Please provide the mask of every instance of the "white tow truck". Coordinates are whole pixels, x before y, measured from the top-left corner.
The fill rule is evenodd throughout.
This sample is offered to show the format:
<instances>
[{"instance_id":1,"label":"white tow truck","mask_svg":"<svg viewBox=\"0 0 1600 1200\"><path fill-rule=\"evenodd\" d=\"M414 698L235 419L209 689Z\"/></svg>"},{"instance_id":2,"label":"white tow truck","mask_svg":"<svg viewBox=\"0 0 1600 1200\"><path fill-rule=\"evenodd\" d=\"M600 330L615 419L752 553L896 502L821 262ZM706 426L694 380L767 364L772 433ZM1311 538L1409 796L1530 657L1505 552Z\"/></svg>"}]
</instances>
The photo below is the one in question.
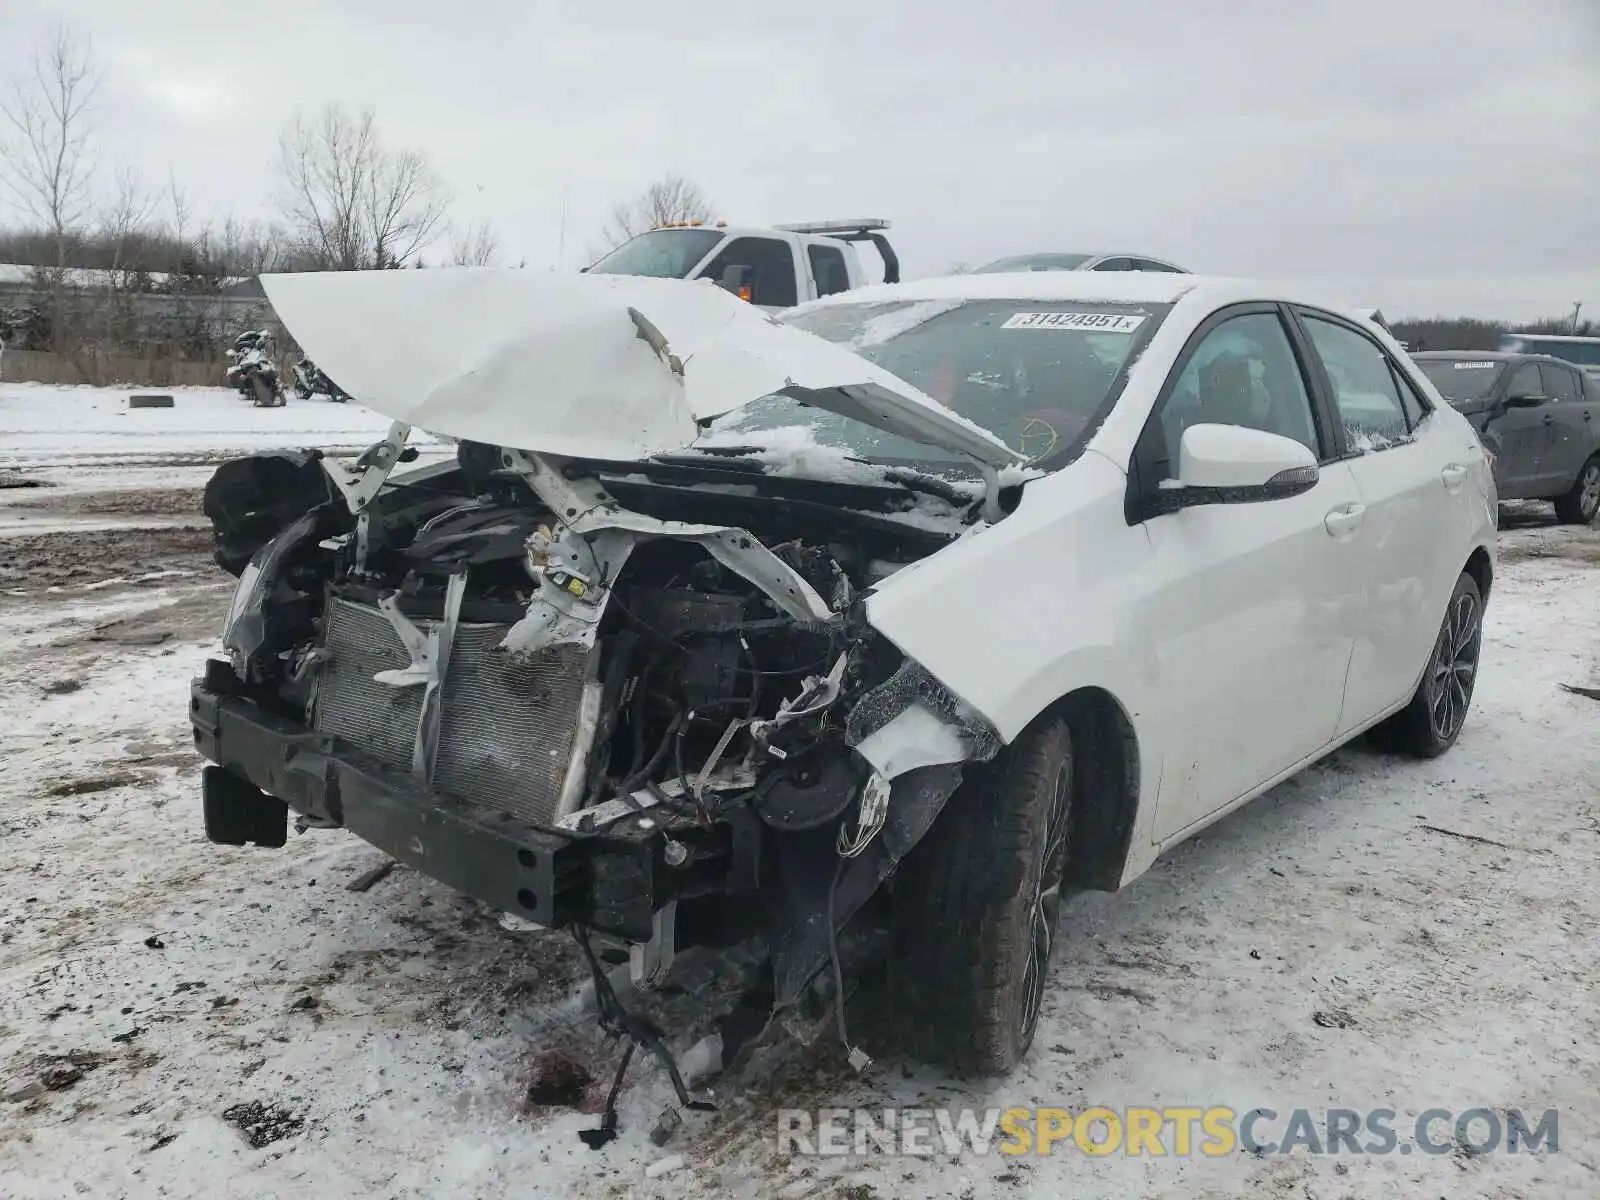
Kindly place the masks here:
<instances>
[{"instance_id":1,"label":"white tow truck","mask_svg":"<svg viewBox=\"0 0 1600 1200\"><path fill-rule=\"evenodd\" d=\"M883 260L883 283L899 283L899 261L885 234L891 225L881 218L800 223L770 227L730 227L726 223L676 222L658 226L625 242L585 270L591 273L711 280L758 306L772 311L866 285L870 282L855 248L858 242L871 242Z\"/></svg>"}]
</instances>

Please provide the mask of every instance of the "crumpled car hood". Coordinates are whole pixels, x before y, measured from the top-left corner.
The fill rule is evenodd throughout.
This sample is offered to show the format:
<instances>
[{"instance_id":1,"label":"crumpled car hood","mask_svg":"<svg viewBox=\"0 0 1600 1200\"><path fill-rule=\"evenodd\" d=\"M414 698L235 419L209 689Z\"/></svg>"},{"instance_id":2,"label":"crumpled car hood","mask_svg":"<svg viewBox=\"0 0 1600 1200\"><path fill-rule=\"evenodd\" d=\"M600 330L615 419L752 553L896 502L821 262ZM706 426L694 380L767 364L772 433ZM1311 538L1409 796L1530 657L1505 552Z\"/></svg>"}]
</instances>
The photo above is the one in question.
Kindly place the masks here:
<instances>
[{"instance_id":1,"label":"crumpled car hood","mask_svg":"<svg viewBox=\"0 0 1600 1200\"><path fill-rule=\"evenodd\" d=\"M690 447L706 422L770 394L780 394L997 467L1018 463L1025 457L888 371L809 333L776 322L761 310L710 284L627 276L566 275L521 269L449 269L263 275L260 280L277 315L309 357L357 401L395 420L438 434L525 450L569 456L631 460ZM664 337L667 354L652 344L642 329Z\"/></svg>"}]
</instances>

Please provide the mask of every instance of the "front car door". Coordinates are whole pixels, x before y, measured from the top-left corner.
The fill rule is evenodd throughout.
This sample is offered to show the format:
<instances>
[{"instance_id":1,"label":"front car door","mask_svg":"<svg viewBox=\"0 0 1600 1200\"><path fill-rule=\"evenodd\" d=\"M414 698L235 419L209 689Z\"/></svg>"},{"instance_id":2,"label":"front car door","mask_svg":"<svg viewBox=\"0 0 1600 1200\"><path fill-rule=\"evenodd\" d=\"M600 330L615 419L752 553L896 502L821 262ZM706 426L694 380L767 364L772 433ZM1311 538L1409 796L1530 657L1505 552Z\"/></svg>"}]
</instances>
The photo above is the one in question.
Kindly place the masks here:
<instances>
[{"instance_id":1,"label":"front car door","mask_svg":"<svg viewBox=\"0 0 1600 1200\"><path fill-rule=\"evenodd\" d=\"M748 236L730 239L696 277L710 279L728 288L755 305L769 309L793 307L798 303L797 270L792 246L786 241L774 238Z\"/></svg>"},{"instance_id":2,"label":"front car door","mask_svg":"<svg viewBox=\"0 0 1600 1200\"><path fill-rule=\"evenodd\" d=\"M1501 499L1538 497L1545 489L1544 451L1546 436L1542 407L1520 408L1506 407L1506 401L1513 397L1542 397L1544 386L1537 363L1522 362L1507 372L1482 426L1484 441L1496 455L1496 479Z\"/></svg>"},{"instance_id":3,"label":"front car door","mask_svg":"<svg viewBox=\"0 0 1600 1200\"><path fill-rule=\"evenodd\" d=\"M1565 491L1577 478L1579 472L1594 451L1600 427L1596 427L1595 404L1588 400L1581 378L1576 370L1561 364L1546 362L1539 366L1545 395L1549 397L1549 404L1544 414L1546 435L1542 461L1548 488Z\"/></svg>"},{"instance_id":4,"label":"front car door","mask_svg":"<svg viewBox=\"0 0 1600 1200\"><path fill-rule=\"evenodd\" d=\"M1326 415L1316 411L1302 353L1296 350L1278 305L1224 308L1199 327L1176 362L1135 449L1129 519L1144 521L1158 578L1137 625L1147 632L1165 745L1153 837L1167 843L1311 757L1334 737L1362 598L1361 574L1354 540L1359 494L1348 466L1336 460ZM1291 437L1312 449L1323 464L1317 485L1298 496L1261 502L1199 506L1153 516L1139 503L1174 478L1183 430L1198 423L1238 424Z\"/></svg>"},{"instance_id":5,"label":"front car door","mask_svg":"<svg viewBox=\"0 0 1600 1200\"><path fill-rule=\"evenodd\" d=\"M1433 644L1450 593L1463 566L1457 542L1440 534L1461 524L1450 518L1450 509L1470 505L1468 462L1477 451L1469 433L1454 422L1431 420L1432 406L1411 380L1405 367L1368 333L1341 316L1301 307L1294 314L1311 350L1317 384L1337 417L1335 435L1358 487L1365 517L1356 537L1360 574L1365 585L1365 618L1356 634L1338 732L1343 736L1399 705L1413 693Z\"/></svg>"}]
</instances>

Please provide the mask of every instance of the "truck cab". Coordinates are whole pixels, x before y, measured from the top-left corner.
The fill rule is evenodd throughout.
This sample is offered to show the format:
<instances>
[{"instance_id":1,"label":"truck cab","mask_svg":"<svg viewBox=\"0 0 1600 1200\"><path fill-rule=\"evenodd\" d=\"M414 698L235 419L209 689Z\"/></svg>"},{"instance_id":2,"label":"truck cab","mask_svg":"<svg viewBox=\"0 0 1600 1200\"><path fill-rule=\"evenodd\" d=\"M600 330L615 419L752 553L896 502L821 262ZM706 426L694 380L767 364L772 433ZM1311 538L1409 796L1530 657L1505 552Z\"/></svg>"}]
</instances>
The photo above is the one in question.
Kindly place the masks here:
<instances>
[{"instance_id":1,"label":"truck cab","mask_svg":"<svg viewBox=\"0 0 1600 1200\"><path fill-rule=\"evenodd\" d=\"M885 235L890 222L874 219L814 222L770 227L730 227L723 223L684 222L661 225L628 240L585 270L591 273L711 280L763 309L778 310L870 283L855 246L870 241L884 262L883 283L899 282L899 262Z\"/></svg>"}]
</instances>

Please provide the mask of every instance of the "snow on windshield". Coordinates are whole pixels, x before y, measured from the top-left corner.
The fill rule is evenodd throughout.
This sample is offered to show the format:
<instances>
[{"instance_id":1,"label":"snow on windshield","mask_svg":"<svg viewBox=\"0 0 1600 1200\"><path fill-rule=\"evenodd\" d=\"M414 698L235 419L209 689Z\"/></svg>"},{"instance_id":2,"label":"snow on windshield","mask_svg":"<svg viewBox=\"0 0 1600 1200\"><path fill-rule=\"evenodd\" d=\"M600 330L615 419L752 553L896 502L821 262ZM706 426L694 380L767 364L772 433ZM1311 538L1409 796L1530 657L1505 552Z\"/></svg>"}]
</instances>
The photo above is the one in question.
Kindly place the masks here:
<instances>
[{"instance_id":1,"label":"snow on windshield","mask_svg":"<svg viewBox=\"0 0 1600 1200\"><path fill-rule=\"evenodd\" d=\"M840 344L853 351L879 345L899 336L936 317L960 307L962 302L957 300L933 300L918 302L902 306L897 305L894 310L876 315L863 322L858 332Z\"/></svg>"}]
</instances>

